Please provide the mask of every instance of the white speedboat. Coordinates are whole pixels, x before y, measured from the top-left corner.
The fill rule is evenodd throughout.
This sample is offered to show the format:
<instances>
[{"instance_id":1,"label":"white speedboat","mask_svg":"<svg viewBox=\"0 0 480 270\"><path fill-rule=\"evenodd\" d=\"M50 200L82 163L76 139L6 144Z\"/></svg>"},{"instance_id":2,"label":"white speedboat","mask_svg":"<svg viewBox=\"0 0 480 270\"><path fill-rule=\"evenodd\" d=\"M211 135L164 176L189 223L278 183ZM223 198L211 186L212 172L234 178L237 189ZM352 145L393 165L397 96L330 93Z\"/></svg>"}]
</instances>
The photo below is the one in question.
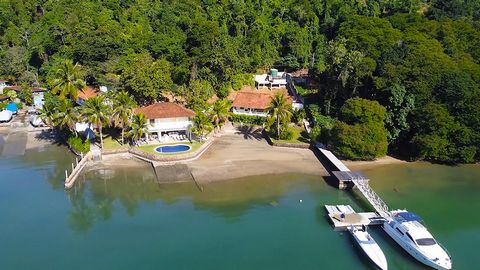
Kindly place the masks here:
<instances>
[{"instance_id":1,"label":"white speedboat","mask_svg":"<svg viewBox=\"0 0 480 270\"><path fill-rule=\"evenodd\" d=\"M392 217L387 219L383 226L384 231L392 238L406 251L416 259L424 264L436 269L441 269L448 270L452 268L452 262L451 258L444 248L442 248L424 226L420 217L404 210L398 210L396 211L392 211Z\"/></svg>"},{"instance_id":2,"label":"white speedboat","mask_svg":"<svg viewBox=\"0 0 480 270\"><path fill-rule=\"evenodd\" d=\"M387 270L388 268L387 262L384 253L376 242L370 235L367 231L365 226L361 229L354 226L349 226L348 230L358 245L367 256L375 265L377 267L382 270Z\"/></svg>"}]
</instances>

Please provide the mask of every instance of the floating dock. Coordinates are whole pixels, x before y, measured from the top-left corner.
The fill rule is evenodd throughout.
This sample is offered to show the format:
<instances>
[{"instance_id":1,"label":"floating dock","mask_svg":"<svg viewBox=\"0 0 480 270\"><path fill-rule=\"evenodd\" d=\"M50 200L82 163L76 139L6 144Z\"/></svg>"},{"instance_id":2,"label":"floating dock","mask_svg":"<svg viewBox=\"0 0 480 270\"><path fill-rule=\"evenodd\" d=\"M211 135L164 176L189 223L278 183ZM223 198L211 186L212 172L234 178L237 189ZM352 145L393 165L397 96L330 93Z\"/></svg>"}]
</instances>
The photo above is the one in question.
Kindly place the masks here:
<instances>
[{"instance_id":1,"label":"floating dock","mask_svg":"<svg viewBox=\"0 0 480 270\"><path fill-rule=\"evenodd\" d=\"M328 217L335 230L346 230L350 225L357 226L361 226L363 225L368 226L379 225L384 224L385 218L374 212L366 212L356 213L350 205L324 205L328 213Z\"/></svg>"}]
</instances>

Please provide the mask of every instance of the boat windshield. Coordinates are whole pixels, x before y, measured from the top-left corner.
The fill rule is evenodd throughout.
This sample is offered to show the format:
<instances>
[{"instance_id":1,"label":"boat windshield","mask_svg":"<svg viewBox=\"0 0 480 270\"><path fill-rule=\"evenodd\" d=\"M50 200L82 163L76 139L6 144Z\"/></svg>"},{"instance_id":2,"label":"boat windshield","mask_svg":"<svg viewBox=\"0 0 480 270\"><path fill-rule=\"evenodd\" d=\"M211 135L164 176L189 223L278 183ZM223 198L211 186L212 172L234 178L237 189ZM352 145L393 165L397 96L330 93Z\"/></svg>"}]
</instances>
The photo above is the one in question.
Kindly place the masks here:
<instances>
[{"instance_id":1,"label":"boat windshield","mask_svg":"<svg viewBox=\"0 0 480 270\"><path fill-rule=\"evenodd\" d=\"M436 241L432 238L419 238L421 239L417 239L416 241L418 245L425 246L435 245L436 243Z\"/></svg>"}]
</instances>

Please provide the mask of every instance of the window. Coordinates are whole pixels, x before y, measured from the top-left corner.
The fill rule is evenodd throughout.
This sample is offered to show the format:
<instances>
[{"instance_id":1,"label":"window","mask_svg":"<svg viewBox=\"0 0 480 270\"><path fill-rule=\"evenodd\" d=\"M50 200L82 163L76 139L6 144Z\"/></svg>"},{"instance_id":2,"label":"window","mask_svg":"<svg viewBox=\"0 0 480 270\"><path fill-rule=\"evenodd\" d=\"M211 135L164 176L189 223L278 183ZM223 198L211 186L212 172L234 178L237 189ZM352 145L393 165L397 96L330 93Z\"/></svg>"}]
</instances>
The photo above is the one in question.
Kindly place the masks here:
<instances>
[{"instance_id":1,"label":"window","mask_svg":"<svg viewBox=\"0 0 480 270\"><path fill-rule=\"evenodd\" d=\"M432 238L419 238L421 239L417 239L417 241L416 241L418 245L424 246L428 246L435 245L436 243L436 241Z\"/></svg>"},{"instance_id":2,"label":"window","mask_svg":"<svg viewBox=\"0 0 480 270\"><path fill-rule=\"evenodd\" d=\"M154 119L150 119L150 125L153 126L155 125L155 120Z\"/></svg>"},{"instance_id":3,"label":"window","mask_svg":"<svg viewBox=\"0 0 480 270\"><path fill-rule=\"evenodd\" d=\"M396 229L400 234L404 235L404 234L399 228L398 230L398 226Z\"/></svg>"},{"instance_id":4,"label":"window","mask_svg":"<svg viewBox=\"0 0 480 270\"><path fill-rule=\"evenodd\" d=\"M410 240L414 243L416 242L414 240L409 233L408 232L406 233L407 237L409 237Z\"/></svg>"}]
</instances>

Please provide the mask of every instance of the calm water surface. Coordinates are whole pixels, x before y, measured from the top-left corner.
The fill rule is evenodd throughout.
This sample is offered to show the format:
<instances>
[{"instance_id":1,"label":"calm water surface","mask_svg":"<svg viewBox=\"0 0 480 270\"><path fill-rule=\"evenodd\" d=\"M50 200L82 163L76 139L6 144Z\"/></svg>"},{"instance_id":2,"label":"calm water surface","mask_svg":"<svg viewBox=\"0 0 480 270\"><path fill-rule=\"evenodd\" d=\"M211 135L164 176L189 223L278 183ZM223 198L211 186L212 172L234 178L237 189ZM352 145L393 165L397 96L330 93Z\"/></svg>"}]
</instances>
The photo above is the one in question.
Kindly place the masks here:
<instances>
[{"instance_id":1,"label":"calm water surface","mask_svg":"<svg viewBox=\"0 0 480 270\"><path fill-rule=\"evenodd\" d=\"M62 178L73 157L62 148L48 147L43 149L26 151L25 156L0 157L0 269L372 269L355 248L347 234L333 231L325 217L324 204L350 204L357 210L369 210L357 194L341 191L326 185L322 178L298 175L256 177L206 185L203 193L192 184L158 185L149 166L89 172L69 193L63 190ZM364 171L372 180L371 184L392 208L407 208L423 216L430 230L447 248L453 256L455 269L471 269L479 254L480 232L480 197L480 166L450 167L417 163L382 167ZM390 269L425 269L400 249L381 230L372 228L371 232L386 254Z\"/></svg>"}]
</instances>

